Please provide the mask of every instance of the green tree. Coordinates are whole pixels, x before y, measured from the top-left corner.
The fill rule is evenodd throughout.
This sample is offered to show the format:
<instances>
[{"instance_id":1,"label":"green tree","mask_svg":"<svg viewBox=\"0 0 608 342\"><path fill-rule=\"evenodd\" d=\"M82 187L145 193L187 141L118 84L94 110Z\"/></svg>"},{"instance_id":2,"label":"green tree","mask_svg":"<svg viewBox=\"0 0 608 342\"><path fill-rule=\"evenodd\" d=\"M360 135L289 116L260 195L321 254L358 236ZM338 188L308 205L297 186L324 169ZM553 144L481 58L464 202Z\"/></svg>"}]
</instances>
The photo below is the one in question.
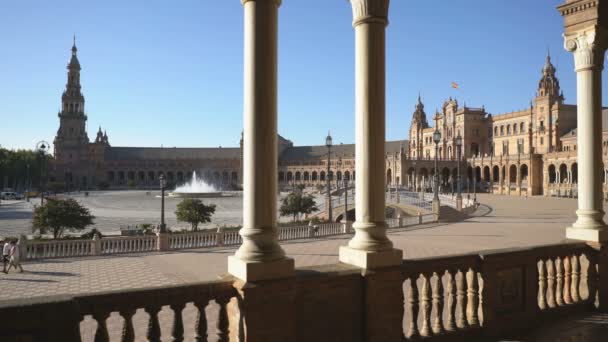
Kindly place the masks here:
<instances>
[{"instance_id":1,"label":"green tree","mask_svg":"<svg viewBox=\"0 0 608 342\"><path fill-rule=\"evenodd\" d=\"M74 199L69 198L65 199L51 198L47 198L45 204L35 208L32 221L33 232L39 231L42 234L46 234L51 231L55 239L62 237L65 231L79 231L83 230L88 226L93 224L94 217L90 212L88 208L84 207Z\"/></svg>"},{"instance_id":2,"label":"green tree","mask_svg":"<svg viewBox=\"0 0 608 342\"><path fill-rule=\"evenodd\" d=\"M198 223L205 223L211 221L211 216L215 213L216 206L213 204L205 205L201 200L195 199L185 199L178 204L175 213L178 220L182 222L186 222L190 223L193 231L198 231Z\"/></svg>"},{"instance_id":3,"label":"green tree","mask_svg":"<svg viewBox=\"0 0 608 342\"><path fill-rule=\"evenodd\" d=\"M300 214L309 214L315 211L319 211L313 196L304 194L300 191L296 191L291 193L283 199L280 209L280 214L283 216L292 215L295 222L297 217Z\"/></svg>"}]
</instances>

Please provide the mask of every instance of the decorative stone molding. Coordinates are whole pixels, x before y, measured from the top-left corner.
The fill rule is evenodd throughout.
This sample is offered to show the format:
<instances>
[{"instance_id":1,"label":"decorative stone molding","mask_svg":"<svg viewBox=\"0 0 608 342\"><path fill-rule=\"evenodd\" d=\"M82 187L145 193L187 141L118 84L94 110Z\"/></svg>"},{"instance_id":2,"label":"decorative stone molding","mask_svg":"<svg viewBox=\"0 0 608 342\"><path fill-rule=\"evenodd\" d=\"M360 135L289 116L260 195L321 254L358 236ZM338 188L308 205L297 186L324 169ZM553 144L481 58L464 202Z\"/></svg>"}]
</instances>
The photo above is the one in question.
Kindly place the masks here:
<instances>
[{"instance_id":1,"label":"decorative stone molding","mask_svg":"<svg viewBox=\"0 0 608 342\"><path fill-rule=\"evenodd\" d=\"M590 9L598 6L599 0L590 0L586 1L572 1L563 5L558 7L559 12L563 16L570 15Z\"/></svg>"},{"instance_id":2,"label":"decorative stone molding","mask_svg":"<svg viewBox=\"0 0 608 342\"><path fill-rule=\"evenodd\" d=\"M380 23L388 26L388 18L389 0L350 0L353 13L353 28L360 24L367 23Z\"/></svg>"},{"instance_id":3,"label":"decorative stone molding","mask_svg":"<svg viewBox=\"0 0 608 342\"><path fill-rule=\"evenodd\" d=\"M564 35L564 49L573 53L575 61L575 71L579 71L599 68L599 70L603 70L604 58L606 47L603 43L603 33L596 30L590 30L588 31L582 31L569 35Z\"/></svg>"}]
</instances>

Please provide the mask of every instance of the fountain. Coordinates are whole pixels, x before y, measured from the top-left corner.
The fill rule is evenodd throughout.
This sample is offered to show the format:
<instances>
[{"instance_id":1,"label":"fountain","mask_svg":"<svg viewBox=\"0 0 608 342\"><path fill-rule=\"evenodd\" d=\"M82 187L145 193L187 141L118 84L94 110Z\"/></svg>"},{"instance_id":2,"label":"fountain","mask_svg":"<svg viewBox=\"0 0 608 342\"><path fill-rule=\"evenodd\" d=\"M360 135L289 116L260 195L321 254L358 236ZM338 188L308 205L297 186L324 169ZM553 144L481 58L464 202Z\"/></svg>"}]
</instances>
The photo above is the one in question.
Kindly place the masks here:
<instances>
[{"instance_id":1,"label":"fountain","mask_svg":"<svg viewBox=\"0 0 608 342\"><path fill-rule=\"evenodd\" d=\"M206 183L204 180L197 178L195 170L190 181L183 185L178 187L173 191L169 193L169 197L192 198L199 198L220 197L224 196L224 193L215 188L213 185Z\"/></svg>"}]
</instances>

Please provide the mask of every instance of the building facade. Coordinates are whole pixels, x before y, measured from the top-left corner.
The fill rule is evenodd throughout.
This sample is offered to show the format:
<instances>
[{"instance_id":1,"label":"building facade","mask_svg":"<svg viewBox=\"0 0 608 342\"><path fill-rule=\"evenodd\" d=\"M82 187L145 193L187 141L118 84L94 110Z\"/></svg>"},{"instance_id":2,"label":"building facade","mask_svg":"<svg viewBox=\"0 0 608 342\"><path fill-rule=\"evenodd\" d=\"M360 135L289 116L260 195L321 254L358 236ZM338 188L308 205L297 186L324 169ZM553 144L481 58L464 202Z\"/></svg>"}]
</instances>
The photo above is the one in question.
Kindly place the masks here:
<instances>
[{"instance_id":1,"label":"building facade","mask_svg":"<svg viewBox=\"0 0 608 342\"><path fill-rule=\"evenodd\" d=\"M87 132L87 115L85 111L85 101L80 82L81 67L77 55L77 49L75 41L71 51L71 57L67 67L67 82L62 97L62 110L58 113L59 127L54 142L54 159L52 165L51 181L65 183L67 189L92 189L100 186L114 188L158 188L160 175L164 175L170 185L178 185L186 183L196 171L196 176L221 189L238 189L242 183L242 137L239 147L193 148L159 147L113 147L106 132L100 126L94 140L90 141ZM308 186L325 185L327 180L328 148L324 146L294 146L293 142L278 136L278 176L279 184L285 187L301 184ZM331 147L329 178L333 187L346 181L352 182L356 175L354 162L355 144L340 144ZM400 184L401 162L406 155L407 140L386 142L386 158L387 179L394 184Z\"/></svg>"},{"instance_id":2,"label":"building facade","mask_svg":"<svg viewBox=\"0 0 608 342\"><path fill-rule=\"evenodd\" d=\"M407 185L428 188L432 187L434 171L433 161L436 153L439 160L439 179L441 186L450 186L457 177L457 157L456 136L462 136L462 156L461 171L465 191L471 191L475 183L476 190L504 194L527 195L575 195L578 180L576 142L577 106L565 103L551 58L547 54L535 96L526 109L494 115L487 112L484 107L476 108L459 105L457 100L450 98L444 102L440 111L433 114L434 127L430 126L420 96L411 120L409 153L402 166L405 173L402 177ZM608 131L606 126L608 111L604 110L604 157L608 146ZM441 141L436 145L432 139L436 129L441 133Z\"/></svg>"}]
</instances>

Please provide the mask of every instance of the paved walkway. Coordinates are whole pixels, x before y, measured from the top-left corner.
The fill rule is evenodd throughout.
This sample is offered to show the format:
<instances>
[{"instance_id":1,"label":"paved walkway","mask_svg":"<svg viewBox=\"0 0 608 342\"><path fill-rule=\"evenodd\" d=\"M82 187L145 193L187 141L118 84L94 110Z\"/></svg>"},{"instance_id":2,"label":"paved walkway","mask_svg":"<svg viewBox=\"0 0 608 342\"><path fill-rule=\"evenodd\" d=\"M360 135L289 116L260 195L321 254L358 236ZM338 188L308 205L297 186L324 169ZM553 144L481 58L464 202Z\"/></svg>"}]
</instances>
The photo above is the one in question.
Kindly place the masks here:
<instances>
[{"instance_id":1,"label":"paved walkway","mask_svg":"<svg viewBox=\"0 0 608 342\"><path fill-rule=\"evenodd\" d=\"M209 248L166 253L88 258L59 259L24 263L25 273L0 274L0 300L59 294L70 294L174 284L186 281L202 281L216 279L218 275L226 272L227 256L235 253L235 248ZM576 200L537 197L528 199L484 194L477 197L483 205L468 219L458 222L424 225L391 232L390 237L396 248L404 249L404 258L426 257L471 252L487 249L529 246L543 244L558 243L564 239L565 228L575 220ZM537 331L512 339L519 341L603 341L607 333L607 317L590 314L540 327ZM287 254L295 259L297 267L338 262L338 247L347 243L349 237L332 237L334 238L302 240L281 243ZM92 341L96 324L88 318L80 324L84 340ZM107 322L113 340L118 340L122 325L120 318L112 316ZM146 314L140 311L135 317L138 337L143 335L146 324ZM170 329L172 313L163 309L161 320L162 331ZM195 311L191 308L184 311L184 320L190 322L195 318ZM212 303L208 308L208 317L215 317L217 309ZM209 323L210 340L214 340L214 318Z\"/></svg>"},{"instance_id":2,"label":"paved walkway","mask_svg":"<svg viewBox=\"0 0 608 342\"><path fill-rule=\"evenodd\" d=\"M0 274L0 300L46 295L73 293L81 293L158 285L174 284L185 281L200 281L216 279L217 275L226 273L228 255L234 254L235 248L208 248L174 252L89 258L58 259L24 263L25 273ZM396 248L404 249L404 258L424 257L473 252L480 250L557 243L564 239L565 227L575 220L576 200L537 197L528 199L484 194L477 197L483 205L468 220L446 224L435 224L412 227L408 229L393 231L389 234ZM292 241L281 244L287 254L295 259L296 267L333 263L338 262L338 247L347 243L349 236Z\"/></svg>"}]
</instances>

